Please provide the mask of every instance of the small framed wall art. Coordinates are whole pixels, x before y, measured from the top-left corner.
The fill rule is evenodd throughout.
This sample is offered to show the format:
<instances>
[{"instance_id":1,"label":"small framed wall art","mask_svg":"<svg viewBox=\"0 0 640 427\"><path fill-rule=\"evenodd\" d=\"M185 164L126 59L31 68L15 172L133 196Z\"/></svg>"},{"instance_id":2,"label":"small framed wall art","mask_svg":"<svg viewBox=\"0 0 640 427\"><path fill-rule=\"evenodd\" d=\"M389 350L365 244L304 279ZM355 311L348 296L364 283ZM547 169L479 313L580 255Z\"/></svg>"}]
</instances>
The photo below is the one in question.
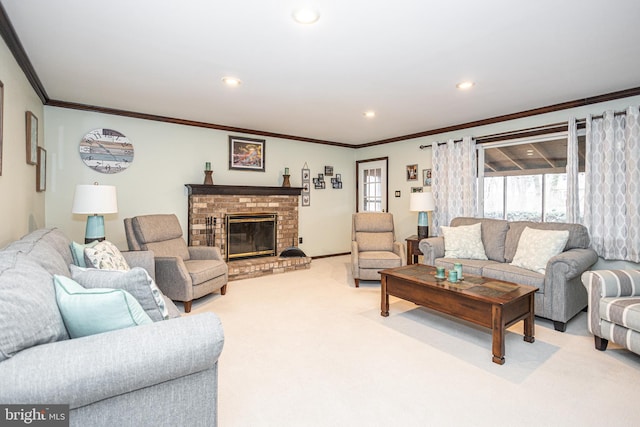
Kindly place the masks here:
<instances>
[{"instance_id":1,"label":"small framed wall art","mask_svg":"<svg viewBox=\"0 0 640 427\"><path fill-rule=\"evenodd\" d=\"M241 170L265 172L265 140L256 139L233 136L229 136L229 170Z\"/></svg>"},{"instance_id":2,"label":"small framed wall art","mask_svg":"<svg viewBox=\"0 0 640 427\"><path fill-rule=\"evenodd\" d=\"M418 180L418 166L417 164L413 164L411 165L407 165L406 168L406 177L407 181L414 181Z\"/></svg>"},{"instance_id":3,"label":"small framed wall art","mask_svg":"<svg viewBox=\"0 0 640 427\"><path fill-rule=\"evenodd\" d=\"M46 162L47 158L45 149L41 147L37 147L37 157L36 180L36 192L44 192L46 189Z\"/></svg>"},{"instance_id":4,"label":"small framed wall art","mask_svg":"<svg viewBox=\"0 0 640 427\"><path fill-rule=\"evenodd\" d=\"M432 169L424 169L422 170L423 174L423 186L431 186L432 178Z\"/></svg>"},{"instance_id":5,"label":"small framed wall art","mask_svg":"<svg viewBox=\"0 0 640 427\"><path fill-rule=\"evenodd\" d=\"M301 171L302 183L302 189L301 193L302 201L302 206L310 206L310 170L306 162L305 163Z\"/></svg>"},{"instance_id":6,"label":"small framed wall art","mask_svg":"<svg viewBox=\"0 0 640 427\"><path fill-rule=\"evenodd\" d=\"M36 165L37 163L38 130L38 118L30 111L26 111L26 160L27 164Z\"/></svg>"}]
</instances>

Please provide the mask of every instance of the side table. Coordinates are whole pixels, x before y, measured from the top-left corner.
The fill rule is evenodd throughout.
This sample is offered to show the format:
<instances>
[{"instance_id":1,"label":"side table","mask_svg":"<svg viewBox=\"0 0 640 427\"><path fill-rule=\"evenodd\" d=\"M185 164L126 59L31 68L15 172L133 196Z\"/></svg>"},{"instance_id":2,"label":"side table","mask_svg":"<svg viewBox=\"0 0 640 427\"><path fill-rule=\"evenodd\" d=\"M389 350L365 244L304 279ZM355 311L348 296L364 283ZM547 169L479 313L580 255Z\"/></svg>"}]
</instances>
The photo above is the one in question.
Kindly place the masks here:
<instances>
[{"instance_id":1,"label":"side table","mask_svg":"<svg viewBox=\"0 0 640 427\"><path fill-rule=\"evenodd\" d=\"M419 244L420 240L417 235L412 235L405 239L407 243L407 265L418 264L418 256L423 254L422 253L419 248Z\"/></svg>"}]
</instances>

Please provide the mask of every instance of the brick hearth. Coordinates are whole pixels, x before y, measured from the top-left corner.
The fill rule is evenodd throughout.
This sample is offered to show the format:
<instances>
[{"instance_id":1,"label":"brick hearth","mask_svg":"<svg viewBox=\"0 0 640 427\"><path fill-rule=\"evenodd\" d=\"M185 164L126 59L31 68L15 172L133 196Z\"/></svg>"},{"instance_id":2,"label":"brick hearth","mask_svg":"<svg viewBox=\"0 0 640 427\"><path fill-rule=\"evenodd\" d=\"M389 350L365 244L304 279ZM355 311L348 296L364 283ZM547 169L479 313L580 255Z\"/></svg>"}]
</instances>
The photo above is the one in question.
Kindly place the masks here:
<instances>
[{"instance_id":1,"label":"brick hearth","mask_svg":"<svg viewBox=\"0 0 640 427\"><path fill-rule=\"evenodd\" d=\"M215 246L219 247L223 255L226 256L226 243L225 214L230 213L277 213L276 251L277 255L298 241L298 209L300 188L284 187L258 187L185 184L189 191L189 225L188 236L189 246L207 245L207 218L212 218L214 225L213 242ZM311 257L289 258L277 257L260 257L229 261L229 279L234 280L286 272L310 267Z\"/></svg>"}]
</instances>

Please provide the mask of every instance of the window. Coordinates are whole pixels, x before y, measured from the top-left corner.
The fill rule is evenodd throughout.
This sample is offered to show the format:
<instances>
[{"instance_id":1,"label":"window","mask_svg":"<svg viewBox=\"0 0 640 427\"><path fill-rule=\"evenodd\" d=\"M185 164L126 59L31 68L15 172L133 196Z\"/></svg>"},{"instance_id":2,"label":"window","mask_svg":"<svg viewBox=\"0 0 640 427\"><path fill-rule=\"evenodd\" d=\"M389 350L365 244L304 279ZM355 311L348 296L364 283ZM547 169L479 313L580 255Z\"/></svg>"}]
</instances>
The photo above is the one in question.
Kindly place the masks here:
<instances>
[{"instance_id":1,"label":"window","mask_svg":"<svg viewBox=\"0 0 640 427\"><path fill-rule=\"evenodd\" d=\"M479 193L485 196L478 201L485 218L507 219L511 221L566 222L567 178L566 174L567 154L567 141L565 133L540 137L484 144L478 146L478 160L484 164L484 168L479 168ZM585 143L584 134L578 137L579 149L579 196L581 204L584 198L584 163Z\"/></svg>"}]
</instances>

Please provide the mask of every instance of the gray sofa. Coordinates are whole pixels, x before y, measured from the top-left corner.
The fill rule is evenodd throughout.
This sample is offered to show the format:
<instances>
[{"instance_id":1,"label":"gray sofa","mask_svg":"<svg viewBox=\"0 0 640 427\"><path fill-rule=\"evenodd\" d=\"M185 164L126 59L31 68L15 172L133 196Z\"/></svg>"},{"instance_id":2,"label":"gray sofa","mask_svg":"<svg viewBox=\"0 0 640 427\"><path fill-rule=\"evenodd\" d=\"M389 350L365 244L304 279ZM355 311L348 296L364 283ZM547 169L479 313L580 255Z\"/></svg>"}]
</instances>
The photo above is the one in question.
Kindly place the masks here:
<instances>
[{"instance_id":1,"label":"gray sofa","mask_svg":"<svg viewBox=\"0 0 640 427\"><path fill-rule=\"evenodd\" d=\"M215 426L217 422L217 393L218 359L224 343L223 333L219 318L213 312L181 317L175 306L165 297L170 319L139 326L78 338L70 339L57 306L53 278L53 274L69 276L72 259L69 240L58 229L40 229L0 250L0 404L68 404L70 408L70 426ZM152 252L122 252L130 266L142 266L152 275L154 271Z\"/></svg>"},{"instance_id":2,"label":"gray sofa","mask_svg":"<svg viewBox=\"0 0 640 427\"><path fill-rule=\"evenodd\" d=\"M564 332L568 321L587 306L587 294L581 282L581 274L592 266L597 260L597 253L589 247L590 241L587 229L579 224L553 223L542 223L523 221L510 222L505 220L459 217L452 220L451 227L481 223L481 237L488 260L444 258L445 248L443 237L434 237L421 240L418 246L424 255L423 263L452 269L455 262L460 262L463 267L463 272L521 284L535 286L539 288L535 295L535 315L552 320L556 330ZM548 230L569 230L569 236L564 252L550 259L543 274L508 264L514 259L520 237L525 227Z\"/></svg>"}]
</instances>

